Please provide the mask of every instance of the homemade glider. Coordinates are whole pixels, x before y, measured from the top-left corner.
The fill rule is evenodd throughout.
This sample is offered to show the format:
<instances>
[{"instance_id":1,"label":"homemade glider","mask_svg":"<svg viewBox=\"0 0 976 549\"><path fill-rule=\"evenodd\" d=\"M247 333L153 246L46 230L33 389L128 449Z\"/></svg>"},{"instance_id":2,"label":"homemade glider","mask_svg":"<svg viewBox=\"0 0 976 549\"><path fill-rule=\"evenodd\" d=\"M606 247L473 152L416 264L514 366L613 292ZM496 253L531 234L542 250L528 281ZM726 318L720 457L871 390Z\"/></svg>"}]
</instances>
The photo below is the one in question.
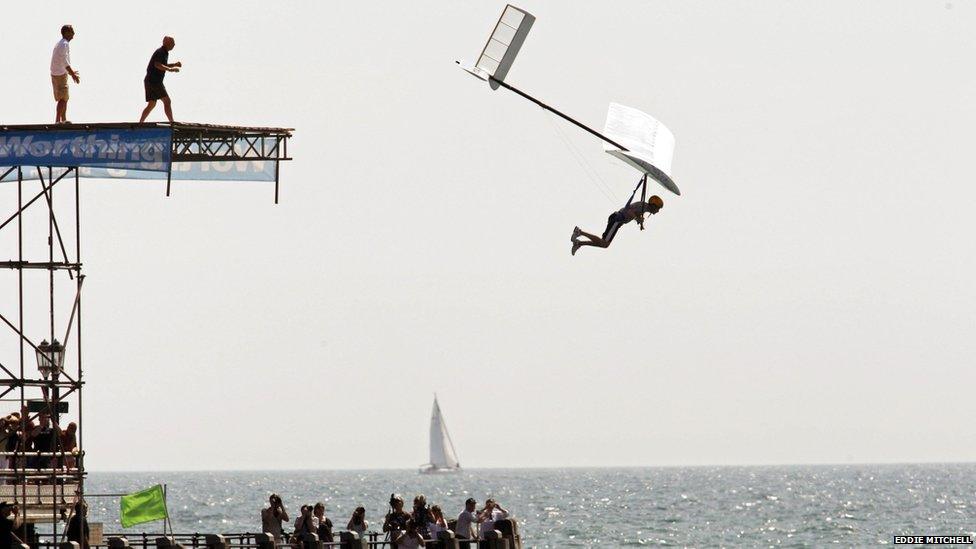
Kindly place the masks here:
<instances>
[{"instance_id":1,"label":"homemade glider","mask_svg":"<svg viewBox=\"0 0 976 549\"><path fill-rule=\"evenodd\" d=\"M646 191L646 182L649 177L671 192L680 195L680 190L671 178L671 165L675 142L674 137L669 129L653 117L636 109L615 103L610 104L606 123L603 134L593 129L507 83L505 79L535 20L534 16L516 6L506 5L477 61L473 64L456 61L466 71L489 84L493 90L502 87L511 91L599 138L604 142L604 150L639 171L642 176L630 199L640 188L643 201Z\"/></svg>"}]
</instances>

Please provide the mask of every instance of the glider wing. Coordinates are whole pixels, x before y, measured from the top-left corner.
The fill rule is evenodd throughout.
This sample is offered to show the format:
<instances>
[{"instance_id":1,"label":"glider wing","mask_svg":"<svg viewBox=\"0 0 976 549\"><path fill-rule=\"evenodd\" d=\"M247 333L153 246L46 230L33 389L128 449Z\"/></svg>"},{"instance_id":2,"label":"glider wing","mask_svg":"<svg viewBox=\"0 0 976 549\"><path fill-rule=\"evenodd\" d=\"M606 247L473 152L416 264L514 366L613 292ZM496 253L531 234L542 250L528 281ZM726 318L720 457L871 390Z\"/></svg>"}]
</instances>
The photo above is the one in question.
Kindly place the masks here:
<instances>
[{"instance_id":1,"label":"glider wing","mask_svg":"<svg viewBox=\"0 0 976 549\"><path fill-rule=\"evenodd\" d=\"M680 191L670 176L672 159L675 145L675 137L669 129L653 117L639 110L615 103L610 103L604 134L628 150L623 150L605 141L604 150L657 181L661 186L680 196Z\"/></svg>"}]
</instances>

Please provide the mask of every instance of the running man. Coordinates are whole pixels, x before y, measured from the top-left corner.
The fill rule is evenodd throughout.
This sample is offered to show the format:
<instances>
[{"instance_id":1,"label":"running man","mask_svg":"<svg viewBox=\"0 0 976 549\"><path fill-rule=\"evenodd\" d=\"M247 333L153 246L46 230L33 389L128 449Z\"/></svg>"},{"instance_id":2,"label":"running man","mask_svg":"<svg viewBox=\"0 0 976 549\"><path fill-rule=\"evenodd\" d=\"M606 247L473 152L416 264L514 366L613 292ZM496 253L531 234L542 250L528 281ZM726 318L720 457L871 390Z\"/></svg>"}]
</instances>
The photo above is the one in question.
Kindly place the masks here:
<instances>
[{"instance_id":1,"label":"running man","mask_svg":"<svg viewBox=\"0 0 976 549\"><path fill-rule=\"evenodd\" d=\"M69 95L68 75L76 84L80 84L80 74L72 69L70 65L70 50L69 43L75 35L72 25L63 25L61 29L62 38L53 49L50 70L56 107L56 124L70 123L66 120L66 112Z\"/></svg>"},{"instance_id":2,"label":"running man","mask_svg":"<svg viewBox=\"0 0 976 549\"><path fill-rule=\"evenodd\" d=\"M603 248L609 247L617 232L625 224L637 220L642 220L645 213L656 214L663 206L663 201L659 196L655 195L649 198L647 202L628 203L625 207L613 213L609 216L606 229L601 237L582 231L579 227L575 227L571 240L573 244L571 252L574 256L581 246L591 246ZM587 241L579 241L580 236L586 237Z\"/></svg>"},{"instance_id":3,"label":"running man","mask_svg":"<svg viewBox=\"0 0 976 549\"><path fill-rule=\"evenodd\" d=\"M161 47L154 52L147 67L147 73L144 79L145 97L147 104L140 118L140 123L144 122L156 104L157 100L162 100L166 116L170 123L174 123L170 99L163 83L165 72L178 72L183 64L178 61L168 65L169 52L175 47L175 40L171 37L165 36Z\"/></svg>"}]
</instances>

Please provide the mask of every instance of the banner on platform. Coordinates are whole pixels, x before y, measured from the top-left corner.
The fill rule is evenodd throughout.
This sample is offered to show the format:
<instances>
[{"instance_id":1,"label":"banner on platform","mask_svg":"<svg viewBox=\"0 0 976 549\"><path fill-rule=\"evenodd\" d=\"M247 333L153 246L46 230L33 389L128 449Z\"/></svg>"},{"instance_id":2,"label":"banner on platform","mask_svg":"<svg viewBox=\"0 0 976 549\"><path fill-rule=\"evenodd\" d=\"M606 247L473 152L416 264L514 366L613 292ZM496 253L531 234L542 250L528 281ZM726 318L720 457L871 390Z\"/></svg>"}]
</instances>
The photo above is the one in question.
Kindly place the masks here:
<instances>
[{"instance_id":1,"label":"banner on platform","mask_svg":"<svg viewBox=\"0 0 976 549\"><path fill-rule=\"evenodd\" d=\"M172 163L171 180L208 181L256 181L275 182L276 162L272 160L235 160L229 161L182 162ZM83 178L102 179L158 180L165 180L167 175L166 171L149 171L141 169L110 167L95 167L82 165L79 169L79 176ZM39 180L36 164L21 167L21 176L23 180ZM3 167L4 163L0 160L0 182L17 181L16 169L3 176L7 169ZM42 164L42 177L45 181L49 178L45 168L48 164ZM62 174L57 170L63 166L53 165L55 169L51 175L55 178Z\"/></svg>"},{"instance_id":2,"label":"banner on platform","mask_svg":"<svg viewBox=\"0 0 976 549\"><path fill-rule=\"evenodd\" d=\"M169 168L171 157L171 144L172 130L164 128L140 129L29 131L14 131L0 133L0 166L12 166L91 167L166 172Z\"/></svg>"},{"instance_id":3,"label":"banner on platform","mask_svg":"<svg viewBox=\"0 0 976 549\"><path fill-rule=\"evenodd\" d=\"M236 160L234 161L177 162L172 164L171 180L216 181L275 181L275 161L257 160ZM82 167L79 176L89 178L120 179L137 179L166 180L166 172L143 171L128 169L98 168L86 168Z\"/></svg>"}]
</instances>

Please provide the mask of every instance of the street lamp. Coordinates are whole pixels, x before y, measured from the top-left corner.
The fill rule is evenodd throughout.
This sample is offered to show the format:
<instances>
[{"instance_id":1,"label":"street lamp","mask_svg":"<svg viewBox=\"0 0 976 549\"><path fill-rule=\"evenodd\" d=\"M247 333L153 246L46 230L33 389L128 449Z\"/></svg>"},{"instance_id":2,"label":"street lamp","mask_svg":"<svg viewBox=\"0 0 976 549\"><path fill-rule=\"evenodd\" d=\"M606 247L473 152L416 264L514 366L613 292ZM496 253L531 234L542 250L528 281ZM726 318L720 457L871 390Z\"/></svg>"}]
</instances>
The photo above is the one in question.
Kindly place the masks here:
<instances>
[{"instance_id":1,"label":"street lamp","mask_svg":"<svg viewBox=\"0 0 976 549\"><path fill-rule=\"evenodd\" d=\"M56 338L50 344L44 339L36 350L38 369L45 380L53 373L55 378L60 374L64 353L64 348Z\"/></svg>"}]
</instances>

